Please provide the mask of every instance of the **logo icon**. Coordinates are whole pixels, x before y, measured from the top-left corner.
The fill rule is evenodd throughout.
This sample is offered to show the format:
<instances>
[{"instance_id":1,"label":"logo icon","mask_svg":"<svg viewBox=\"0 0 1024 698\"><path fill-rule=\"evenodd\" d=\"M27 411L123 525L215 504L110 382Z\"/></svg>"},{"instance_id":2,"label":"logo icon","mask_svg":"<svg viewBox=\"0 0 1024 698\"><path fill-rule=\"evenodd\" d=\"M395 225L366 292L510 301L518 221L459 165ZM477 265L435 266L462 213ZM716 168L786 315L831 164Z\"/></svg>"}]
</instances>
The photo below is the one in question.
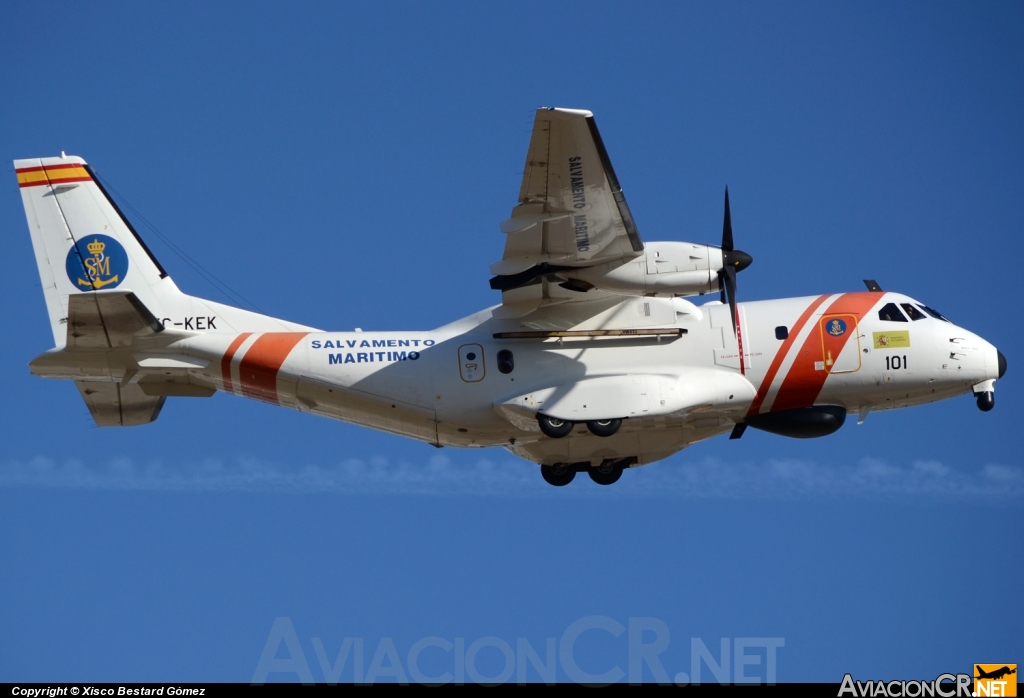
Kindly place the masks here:
<instances>
[{"instance_id":1,"label":"logo icon","mask_svg":"<svg viewBox=\"0 0 1024 698\"><path fill-rule=\"evenodd\" d=\"M975 696L1017 696L1017 664L974 664L974 687L973 692Z\"/></svg>"},{"instance_id":2,"label":"logo icon","mask_svg":"<svg viewBox=\"0 0 1024 698\"><path fill-rule=\"evenodd\" d=\"M66 262L66 270L68 277L76 288L83 291L117 287L123 281L127 273L129 264L127 253L118 241L108 236L97 234L92 234L81 239L69 250Z\"/></svg>"},{"instance_id":3,"label":"logo icon","mask_svg":"<svg viewBox=\"0 0 1024 698\"><path fill-rule=\"evenodd\" d=\"M829 335L837 337L844 335L846 333L847 327L846 323L842 319L834 318L827 322L826 331Z\"/></svg>"}]
</instances>

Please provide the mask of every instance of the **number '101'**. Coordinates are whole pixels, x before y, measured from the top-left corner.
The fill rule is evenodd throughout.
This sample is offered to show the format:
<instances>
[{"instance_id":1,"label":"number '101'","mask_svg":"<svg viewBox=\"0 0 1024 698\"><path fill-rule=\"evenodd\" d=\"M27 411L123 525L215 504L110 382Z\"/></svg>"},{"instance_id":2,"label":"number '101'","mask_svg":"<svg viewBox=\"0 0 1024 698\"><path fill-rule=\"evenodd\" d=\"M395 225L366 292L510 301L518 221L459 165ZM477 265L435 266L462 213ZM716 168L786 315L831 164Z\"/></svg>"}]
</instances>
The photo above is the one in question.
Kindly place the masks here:
<instances>
[{"instance_id":1,"label":"number '101'","mask_svg":"<svg viewBox=\"0 0 1024 698\"><path fill-rule=\"evenodd\" d=\"M886 370L892 370L907 369L907 359L906 355L901 356L897 355L888 356L888 355L885 357L886 361Z\"/></svg>"}]
</instances>

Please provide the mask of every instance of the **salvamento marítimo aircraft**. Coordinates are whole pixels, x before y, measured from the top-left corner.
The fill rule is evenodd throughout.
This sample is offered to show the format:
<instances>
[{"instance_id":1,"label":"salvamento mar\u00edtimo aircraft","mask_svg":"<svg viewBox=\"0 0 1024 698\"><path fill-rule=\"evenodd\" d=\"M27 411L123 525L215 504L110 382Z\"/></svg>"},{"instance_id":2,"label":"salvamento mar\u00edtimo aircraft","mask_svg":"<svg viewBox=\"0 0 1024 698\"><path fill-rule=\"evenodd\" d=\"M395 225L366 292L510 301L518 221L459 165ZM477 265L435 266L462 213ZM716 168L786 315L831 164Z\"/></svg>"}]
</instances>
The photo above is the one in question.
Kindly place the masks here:
<instances>
[{"instance_id":1,"label":"salvamento mar\u00edtimo aircraft","mask_svg":"<svg viewBox=\"0 0 1024 698\"><path fill-rule=\"evenodd\" d=\"M14 161L56 345L30 362L34 375L74 380L98 426L134 426L155 421L167 397L208 397L220 391L375 428L442 446L501 447L541 465L541 475L552 485L565 485L583 470L598 484L614 484L625 468L650 464L704 439L729 432L739 439L747 426L798 439L828 435L840 428L851 411L863 421L869 412L923 404L971 392L985 412L994 406L994 383L1006 372L1006 358L990 344L907 295L884 291L871 280L867 291L738 303L735 278L753 259L735 248L727 189L721 245L642 241L590 111L544 108L537 110L517 205L500 227L506 238L503 258L491 266L491 287L502 294L502 303L431 331L327 332L181 293L82 158L68 156ZM685 298L717 292L721 298L698 306Z\"/></svg>"}]
</instances>

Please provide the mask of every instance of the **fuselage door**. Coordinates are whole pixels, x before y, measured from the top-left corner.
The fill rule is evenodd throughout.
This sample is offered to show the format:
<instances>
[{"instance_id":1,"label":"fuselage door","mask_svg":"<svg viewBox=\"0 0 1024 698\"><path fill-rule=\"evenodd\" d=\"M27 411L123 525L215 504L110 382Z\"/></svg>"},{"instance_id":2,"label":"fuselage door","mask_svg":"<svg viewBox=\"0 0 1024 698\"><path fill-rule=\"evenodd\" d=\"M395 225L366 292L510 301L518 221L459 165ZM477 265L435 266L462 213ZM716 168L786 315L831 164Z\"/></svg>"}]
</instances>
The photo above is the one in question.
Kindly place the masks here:
<instances>
[{"instance_id":1,"label":"fuselage door","mask_svg":"<svg viewBox=\"0 0 1024 698\"><path fill-rule=\"evenodd\" d=\"M830 373L847 373L859 371L861 365L861 351L859 337L859 330L856 316L851 314L824 315L819 322L822 348L822 359L823 369Z\"/></svg>"},{"instance_id":2,"label":"fuselage door","mask_svg":"<svg viewBox=\"0 0 1024 698\"><path fill-rule=\"evenodd\" d=\"M472 383L481 381L485 376L485 368L483 347L478 344L467 344L459 347L458 353L460 374L463 381Z\"/></svg>"}]
</instances>

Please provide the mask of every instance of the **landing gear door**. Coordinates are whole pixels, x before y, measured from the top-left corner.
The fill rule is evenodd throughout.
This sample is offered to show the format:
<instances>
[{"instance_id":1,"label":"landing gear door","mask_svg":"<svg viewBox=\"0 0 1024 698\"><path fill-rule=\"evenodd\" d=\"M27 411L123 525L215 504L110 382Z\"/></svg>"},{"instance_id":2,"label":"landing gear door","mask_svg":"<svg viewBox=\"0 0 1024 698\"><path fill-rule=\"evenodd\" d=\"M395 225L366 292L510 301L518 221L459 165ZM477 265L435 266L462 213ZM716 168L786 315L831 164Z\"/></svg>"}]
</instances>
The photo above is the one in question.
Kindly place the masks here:
<instances>
[{"instance_id":1,"label":"landing gear door","mask_svg":"<svg viewBox=\"0 0 1024 698\"><path fill-rule=\"evenodd\" d=\"M485 368L483 347L478 344L467 344L459 347L458 353L460 373L462 380L469 383L482 381L485 376L486 369Z\"/></svg>"},{"instance_id":2,"label":"landing gear door","mask_svg":"<svg viewBox=\"0 0 1024 698\"><path fill-rule=\"evenodd\" d=\"M831 373L849 373L858 371L861 366L861 352L859 330L856 316L845 314L839 315L826 315L822 317L819 324L822 348L822 356L821 369Z\"/></svg>"}]
</instances>

